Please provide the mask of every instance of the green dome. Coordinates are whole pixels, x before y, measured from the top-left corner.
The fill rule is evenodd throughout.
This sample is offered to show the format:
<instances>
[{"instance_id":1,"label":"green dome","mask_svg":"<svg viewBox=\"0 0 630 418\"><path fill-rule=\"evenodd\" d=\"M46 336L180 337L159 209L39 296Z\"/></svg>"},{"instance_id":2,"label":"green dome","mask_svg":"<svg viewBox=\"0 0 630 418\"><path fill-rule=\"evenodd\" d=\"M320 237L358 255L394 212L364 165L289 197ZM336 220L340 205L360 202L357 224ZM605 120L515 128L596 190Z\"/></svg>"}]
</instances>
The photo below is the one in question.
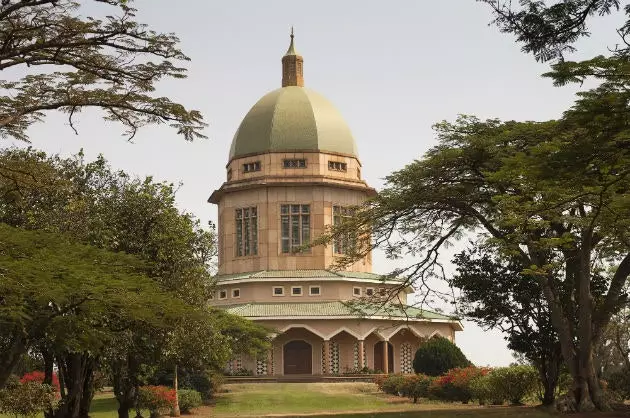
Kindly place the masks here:
<instances>
[{"instance_id":1,"label":"green dome","mask_svg":"<svg viewBox=\"0 0 630 418\"><path fill-rule=\"evenodd\" d=\"M230 151L230 159L255 154L270 152L315 151L337 153L358 156L356 145L349 128L339 113L327 99L312 90L296 86L289 86L272 91L261 98L250 110L241 123L234 137Z\"/></svg>"}]
</instances>

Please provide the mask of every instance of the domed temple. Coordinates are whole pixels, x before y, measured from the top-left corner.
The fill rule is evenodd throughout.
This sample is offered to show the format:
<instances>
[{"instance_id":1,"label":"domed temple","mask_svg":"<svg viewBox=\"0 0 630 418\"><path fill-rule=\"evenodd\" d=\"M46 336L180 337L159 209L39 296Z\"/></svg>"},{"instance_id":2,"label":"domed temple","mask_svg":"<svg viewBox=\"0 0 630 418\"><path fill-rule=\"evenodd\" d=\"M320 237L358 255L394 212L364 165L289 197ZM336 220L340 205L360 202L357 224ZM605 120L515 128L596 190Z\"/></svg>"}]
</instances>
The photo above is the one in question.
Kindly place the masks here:
<instances>
[{"instance_id":1,"label":"domed temple","mask_svg":"<svg viewBox=\"0 0 630 418\"><path fill-rule=\"evenodd\" d=\"M376 193L362 178L356 143L349 128L337 110L326 98L304 86L304 60L296 51L292 32L290 46L282 60L282 87L265 95L251 108L236 131L230 150L226 182L210 196L209 202L218 205L219 267L214 305L262 324L274 330L273 347L265 358L237 358L229 363L228 370L247 369L258 375L319 374L339 374L368 369L389 373L411 373L413 356L418 346L429 337L440 335L454 341L456 331L463 329L458 319L405 305L413 289L399 290L397 303L379 303L379 298L400 286L400 282L371 272L371 255L342 271L329 270L336 257L344 254L348 243L339 241L328 247L319 246L304 250L305 245L324 232L327 225L336 224L351 215L351 209ZM354 306L350 301L371 301Z\"/></svg>"}]
</instances>

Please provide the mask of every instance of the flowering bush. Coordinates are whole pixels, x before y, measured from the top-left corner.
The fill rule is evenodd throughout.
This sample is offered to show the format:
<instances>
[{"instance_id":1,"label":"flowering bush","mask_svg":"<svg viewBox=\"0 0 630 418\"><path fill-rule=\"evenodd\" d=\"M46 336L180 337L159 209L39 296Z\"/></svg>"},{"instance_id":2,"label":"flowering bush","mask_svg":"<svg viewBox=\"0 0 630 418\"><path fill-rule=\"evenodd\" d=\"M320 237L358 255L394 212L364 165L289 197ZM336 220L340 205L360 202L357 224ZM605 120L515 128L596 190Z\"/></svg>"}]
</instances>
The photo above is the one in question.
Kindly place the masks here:
<instances>
[{"instance_id":1,"label":"flowering bush","mask_svg":"<svg viewBox=\"0 0 630 418\"><path fill-rule=\"evenodd\" d=\"M412 399L416 404L419 398L424 398L428 397L429 389L432 382L433 378L422 374L417 375L405 376L403 382L400 387L399 391L401 395L406 397Z\"/></svg>"},{"instance_id":2,"label":"flowering bush","mask_svg":"<svg viewBox=\"0 0 630 418\"><path fill-rule=\"evenodd\" d=\"M28 417L34 417L38 414L53 407L55 403L55 390L52 386L35 381L28 381L23 383L18 383L4 389L0 390L0 413L4 413L8 415Z\"/></svg>"},{"instance_id":3,"label":"flowering bush","mask_svg":"<svg viewBox=\"0 0 630 418\"><path fill-rule=\"evenodd\" d=\"M28 373L24 374L20 379L20 383L25 383L32 382L43 383L45 378L44 372L40 371L35 371ZM60 390L60 385L59 380L57 375L53 373L52 378L52 386L58 393Z\"/></svg>"},{"instance_id":4,"label":"flowering bush","mask_svg":"<svg viewBox=\"0 0 630 418\"><path fill-rule=\"evenodd\" d=\"M138 407L142 409L147 409L151 412L151 416L154 417L159 416L159 413L174 407L176 398L176 394L175 390L164 386L145 386L140 387L138 399Z\"/></svg>"},{"instance_id":5,"label":"flowering bush","mask_svg":"<svg viewBox=\"0 0 630 418\"><path fill-rule=\"evenodd\" d=\"M434 379L429 387L429 396L433 398L448 401L460 401L467 404L472 398L470 383L474 378L488 374L489 370L485 368L479 368L471 366L463 368L455 368L450 370L446 373Z\"/></svg>"}]
</instances>

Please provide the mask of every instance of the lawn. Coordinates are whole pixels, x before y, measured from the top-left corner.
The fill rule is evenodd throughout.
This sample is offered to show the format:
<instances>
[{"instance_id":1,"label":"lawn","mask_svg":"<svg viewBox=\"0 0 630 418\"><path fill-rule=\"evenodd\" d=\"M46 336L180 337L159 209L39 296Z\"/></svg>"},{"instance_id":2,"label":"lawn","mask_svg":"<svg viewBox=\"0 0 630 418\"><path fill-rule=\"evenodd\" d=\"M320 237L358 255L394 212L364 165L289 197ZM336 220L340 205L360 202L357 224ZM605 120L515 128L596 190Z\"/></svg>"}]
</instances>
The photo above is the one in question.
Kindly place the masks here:
<instances>
[{"instance_id":1,"label":"lawn","mask_svg":"<svg viewBox=\"0 0 630 418\"><path fill-rule=\"evenodd\" d=\"M513 417L536 418L557 418L558 416L533 407L481 407L474 405L451 404L427 402L414 404L408 400L377 393L375 384L367 383L264 383L260 384L232 384L224 386L225 392L219 394L215 405L198 408L193 415L183 415L190 418L221 417L225 418L240 417L258 417L269 416L323 418L337 417L354 418L409 418L413 417L428 418L490 418ZM117 403L111 394L98 394L92 405L91 418L117 418ZM570 418L621 417L630 417L625 413L581 414L569 415ZM1 415L0 418L11 418ZM129 414L134 417L135 412ZM143 415L148 417L148 412Z\"/></svg>"},{"instance_id":2,"label":"lawn","mask_svg":"<svg viewBox=\"0 0 630 418\"><path fill-rule=\"evenodd\" d=\"M386 418L393 417L428 417L435 418L458 417L496 417L519 416L534 418L549 418L551 415L532 408L484 408L472 405L433 403L412 404L409 400L378 393L374 384L366 383L269 383L265 384L233 384L225 386L227 392L219 395L216 405L212 408L202 408L197 412L200 416L235 417L258 417L268 415L301 416L305 414L315 417L322 417L334 414L338 416L367 418L372 417Z\"/></svg>"}]
</instances>

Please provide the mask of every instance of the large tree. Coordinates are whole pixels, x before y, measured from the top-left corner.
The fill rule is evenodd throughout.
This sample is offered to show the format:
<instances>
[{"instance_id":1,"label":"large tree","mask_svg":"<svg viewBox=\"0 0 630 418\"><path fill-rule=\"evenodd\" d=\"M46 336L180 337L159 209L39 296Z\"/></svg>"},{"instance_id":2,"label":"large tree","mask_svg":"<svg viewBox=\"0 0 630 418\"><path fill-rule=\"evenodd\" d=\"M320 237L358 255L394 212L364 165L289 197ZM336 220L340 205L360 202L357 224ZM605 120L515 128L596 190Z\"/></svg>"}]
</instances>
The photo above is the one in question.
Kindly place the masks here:
<instances>
[{"instance_id":1,"label":"large tree","mask_svg":"<svg viewBox=\"0 0 630 418\"><path fill-rule=\"evenodd\" d=\"M212 262L216 249L213 229L204 229L192 215L178 210L175 205L175 185L156 182L149 178L139 179L111 169L103 158L85 163L81 154L72 158L48 157L43 153L32 150L11 149L0 153L0 221L25 228L63 233L77 241L108 250L132 254L143 262L143 273L149 276L163 289L171 292L174 304L186 304L189 313L170 318L168 327L153 325L131 319L115 326L124 331L113 336L108 349L100 352L95 367L106 361L112 374L116 396L120 403L119 416L127 416L129 407L134 403L138 386L142 384L147 368L177 360L186 365L215 368L223 365L233 350L263 345L266 332L228 315L230 321L205 306L212 288ZM53 356L56 363L75 360L76 351L58 350L43 344L44 358ZM234 340L231 336L234 329L250 336L250 344L241 345L242 338ZM92 357L82 354L82 364L91 365ZM189 351L178 357L176 353L183 353L187 346Z\"/></svg>"},{"instance_id":2,"label":"large tree","mask_svg":"<svg viewBox=\"0 0 630 418\"><path fill-rule=\"evenodd\" d=\"M24 230L0 224L0 270L3 276L0 285L0 383L4 383L19 357L28 351L45 345L44 361L48 382L52 377L53 362L57 365L61 384L60 405L46 415L56 417L76 417L83 410L86 416L93 392L92 371L98 367L98 357L111 342L132 323L141 323L145 326L164 328L168 322L186 313L186 304L174 300L152 280L142 273L142 264L137 258L121 253L117 253L74 242L71 238L58 233Z\"/></svg>"},{"instance_id":3,"label":"large tree","mask_svg":"<svg viewBox=\"0 0 630 418\"><path fill-rule=\"evenodd\" d=\"M587 409L594 404L601 409L607 408L595 369L593 352L612 316L624 303L625 295L622 290L630 273L630 133L627 115L630 110L627 92L596 89L583 94L580 100L558 121L538 123L522 122L481 121L472 117L461 117L454 123L436 124L439 143L423 157L387 178L387 187L374 199L370 201L348 223L332 230L334 235L360 230L359 236L368 237L373 233L374 241L366 240L341 262L364 255L373 246L383 245L391 256L408 256L417 261L399 273L420 285L430 286L429 280L436 276L445 278L440 256L446 245L468 234L476 235L479 240L501 256L514 257L525 267L524 276L540 288L549 308L554 331L558 334L563 357L573 378L573 394L576 408ZM566 307L562 302L563 289L568 289L570 297ZM604 281L600 298L594 290L596 282Z\"/></svg>"},{"instance_id":4,"label":"large tree","mask_svg":"<svg viewBox=\"0 0 630 418\"><path fill-rule=\"evenodd\" d=\"M560 343L552 325L548 304L537 281L523 276L524 267L518 260L502 258L490 250L486 251L483 245L478 246L473 243L474 248L456 255L453 261L458 271L448 280L450 285L462 291L457 302L460 314L487 329L497 329L503 332L509 348L523 357L537 368L543 389L541 401L545 405L552 405L555 400L555 392L559 379L562 362ZM568 296L565 291L561 298L565 307Z\"/></svg>"},{"instance_id":5,"label":"large tree","mask_svg":"<svg viewBox=\"0 0 630 418\"><path fill-rule=\"evenodd\" d=\"M126 129L126 135L133 137L139 128L148 124L168 124L188 140L203 137L202 130L205 125L201 114L195 110L188 110L180 104L154 94L156 83L166 78L185 78L185 69L177 64L190 60L178 47L178 38L172 34L157 33L135 20L135 11L130 5L131 1L115 0L91 0L81 3L71 0L1 0L0 8L0 70L4 76L15 75L7 79L0 79L0 136L28 140L27 128L42 119L48 111L56 110L66 113L71 127L78 113L85 108L96 107L104 111L106 120L121 123ZM97 11L102 17L93 15Z\"/></svg>"}]
</instances>

